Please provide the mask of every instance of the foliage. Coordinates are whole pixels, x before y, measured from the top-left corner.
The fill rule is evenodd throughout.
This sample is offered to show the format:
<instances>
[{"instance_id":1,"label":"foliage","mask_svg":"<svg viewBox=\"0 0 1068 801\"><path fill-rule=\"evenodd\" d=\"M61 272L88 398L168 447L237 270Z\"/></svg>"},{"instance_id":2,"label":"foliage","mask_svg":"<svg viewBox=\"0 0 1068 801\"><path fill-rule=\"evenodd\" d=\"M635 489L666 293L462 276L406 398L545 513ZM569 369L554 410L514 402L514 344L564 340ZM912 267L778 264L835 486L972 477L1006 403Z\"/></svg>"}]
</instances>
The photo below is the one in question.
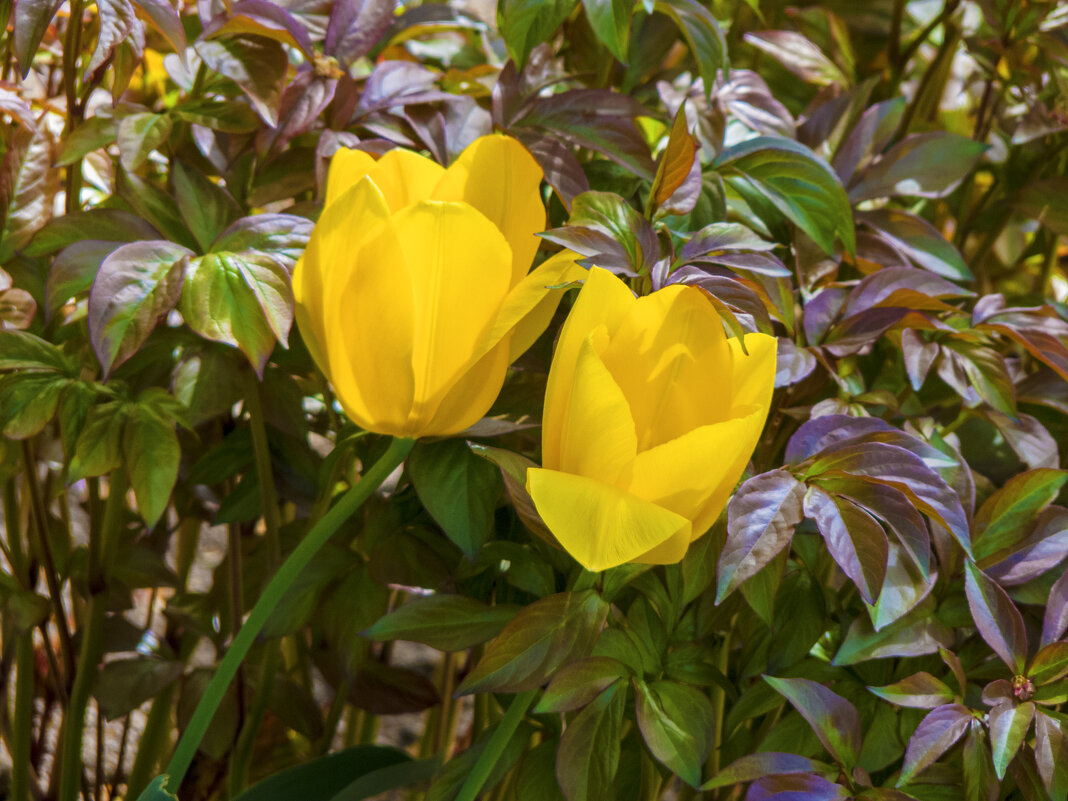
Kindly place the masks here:
<instances>
[{"instance_id":1,"label":"foliage","mask_svg":"<svg viewBox=\"0 0 1068 801\"><path fill-rule=\"evenodd\" d=\"M406 785L429 800L612 801L681 798L1064 800L1068 795L1068 501L1061 443L1068 439L1068 35L1064 4L1034 0L831 0L802 7L737 0L505 0L497 5L376 0L69 0L4 0L0 118L0 480L4 528L0 597L0 737L12 756L12 799L138 798L257 798L297 786L306 799L358 799ZM350 424L294 323L293 272L323 207L327 163L340 147L378 156L401 145L445 165L491 130L519 139L542 168L547 219L538 265L565 247L645 294L679 282L705 289L732 338L758 333L778 338L776 387L765 429L725 512L677 564L584 571L554 541L527 492L527 468L540 466L539 425L553 344L576 295L568 292L547 331L511 369L490 415L449 441L419 441L407 465L372 495L388 440ZM160 776L175 744L246 615L280 565L311 534L326 541L276 604L210 722L182 783ZM421 736L411 755L374 743L380 717L421 712ZM440 654L430 676L397 663L393 641L414 640ZM228 544L222 561L207 559L198 543L219 532ZM366 476L367 505L346 521L352 491ZM101 721L121 730L121 760Z\"/></svg>"}]
</instances>

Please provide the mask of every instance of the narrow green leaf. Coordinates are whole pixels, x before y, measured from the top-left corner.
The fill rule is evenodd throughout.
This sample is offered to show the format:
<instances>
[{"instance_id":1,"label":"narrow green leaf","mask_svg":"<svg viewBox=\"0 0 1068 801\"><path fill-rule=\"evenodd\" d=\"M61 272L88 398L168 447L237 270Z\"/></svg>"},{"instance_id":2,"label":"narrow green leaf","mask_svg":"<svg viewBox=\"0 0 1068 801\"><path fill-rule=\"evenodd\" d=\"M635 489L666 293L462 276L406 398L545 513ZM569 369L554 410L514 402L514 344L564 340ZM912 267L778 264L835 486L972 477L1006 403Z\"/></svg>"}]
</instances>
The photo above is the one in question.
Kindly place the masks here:
<instances>
[{"instance_id":1,"label":"narrow green leaf","mask_svg":"<svg viewBox=\"0 0 1068 801\"><path fill-rule=\"evenodd\" d=\"M496 637L520 607L509 605L489 606L473 599L454 594L435 594L428 596L414 598L379 620L364 632L364 636L377 641L405 640L422 643L443 651L461 651Z\"/></svg>"},{"instance_id":2,"label":"narrow green leaf","mask_svg":"<svg viewBox=\"0 0 1068 801\"><path fill-rule=\"evenodd\" d=\"M567 801L595 801L603 797L604 789L613 785L619 765L621 735L627 686L620 682L607 687L570 722L560 740L556 763L556 774Z\"/></svg>"},{"instance_id":3,"label":"narrow green leaf","mask_svg":"<svg viewBox=\"0 0 1068 801\"><path fill-rule=\"evenodd\" d=\"M1036 706L1030 701L1018 705L1008 702L997 705L990 711L989 718L990 744L994 767L999 780L1004 778L1009 764L1019 749L1030 727Z\"/></svg>"},{"instance_id":4,"label":"narrow green leaf","mask_svg":"<svg viewBox=\"0 0 1068 801\"><path fill-rule=\"evenodd\" d=\"M1037 469L1015 475L985 501L976 514L973 523L973 546L976 559L980 561L1006 548L1011 548L1019 543L1027 533L1039 513L1053 502L1068 479L1068 472L1054 469Z\"/></svg>"},{"instance_id":5,"label":"narrow green leaf","mask_svg":"<svg viewBox=\"0 0 1068 801\"><path fill-rule=\"evenodd\" d=\"M620 62L626 63L630 27L634 4L633 0L581 0L591 26L599 39Z\"/></svg>"},{"instance_id":6,"label":"narrow green leaf","mask_svg":"<svg viewBox=\"0 0 1068 801\"><path fill-rule=\"evenodd\" d=\"M697 788L701 785L701 766L708 753L711 743L714 714L711 703L704 694L690 686L668 681L659 681L649 684L635 678L637 720L639 729L649 749L658 760L690 786Z\"/></svg>"},{"instance_id":7,"label":"narrow green leaf","mask_svg":"<svg viewBox=\"0 0 1068 801\"><path fill-rule=\"evenodd\" d=\"M295 767L277 773L259 782L236 797L233 801L276 801L299 798L303 801L332 801L345 791L350 784L379 770L399 765L412 768L417 765L407 754L393 747L372 745L361 745L309 761ZM360 796L340 796L348 801L356 801Z\"/></svg>"},{"instance_id":8,"label":"narrow green leaf","mask_svg":"<svg viewBox=\"0 0 1068 801\"><path fill-rule=\"evenodd\" d=\"M850 771L856 766L862 742L861 722L857 711L852 704L817 682L803 678L779 678L764 676L765 681L788 700L808 722L826 749L845 770Z\"/></svg>"},{"instance_id":9,"label":"narrow green leaf","mask_svg":"<svg viewBox=\"0 0 1068 801\"><path fill-rule=\"evenodd\" d=\"M181 451L173 422L165 420L153 411L139 404L130 407L123 434L123 454L131 486L134 491L141 517L149 528L154 527L165 510L177 477Z\"/></svg>"},{"instance_id":10,"label":"narrow green leaf","mask_svg":"<svg viewBox=\"0 0 1068 801\"><path fill-rule=\"evenodd\" d=\"M499 28L504 38L508 53L516 63L518 69L522 69L530 53L535 47L548 39L567 18L576 4L576 0L503 0L498 9Z\"/></svg>"}]
</instances>

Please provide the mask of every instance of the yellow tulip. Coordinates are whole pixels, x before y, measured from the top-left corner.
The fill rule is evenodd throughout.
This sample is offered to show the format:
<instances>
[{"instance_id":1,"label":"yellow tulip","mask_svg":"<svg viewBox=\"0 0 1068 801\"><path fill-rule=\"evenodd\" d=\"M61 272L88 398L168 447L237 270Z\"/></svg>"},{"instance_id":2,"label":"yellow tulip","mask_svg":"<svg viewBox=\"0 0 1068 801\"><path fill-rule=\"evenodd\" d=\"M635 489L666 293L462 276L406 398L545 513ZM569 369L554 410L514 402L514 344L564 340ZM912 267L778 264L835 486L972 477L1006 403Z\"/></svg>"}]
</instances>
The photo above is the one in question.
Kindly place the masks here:
<instances>
[{"instance_id":1,"label":"yellow tulip","mask_svg":"<svg viewBox=\"0 0 1068 801\"><path fill-rule=\"evenodd\" d=\"M624 283L607 271L593 267L562 330L549 374L543 421L543 468L529 468L526 487L543 521L563 547L588 570L598 571L628 562L664 564L680 561L692 540L704 533L721 513L758 440L769 408L775 375L776 339L760 333L745 334L745 354L738 339L727 339L719 316L703 289L676 284L636 299Z\"/></svg>"},{"instance_id":2,"label":"yellow tulip","mask_svg":"<svg viewBox=\"0 0 1068 801\"><path fill-rule=\"evenodd\" d=\"M539 188L543 173L534 158L514 139L495 134L475 140L447 169L411 151L396 148L377 159L359 150L340 150L330 162L325 207L293 276L296 320L314 358L331 381L344 411L355 423L371 431L403 437L456 434L480 419L496 399L510 363L533 343L550 321L562 291L549 288L586 276L572 253L559 253L528 274L546 219Z\"/></svg>"}]
</instances>

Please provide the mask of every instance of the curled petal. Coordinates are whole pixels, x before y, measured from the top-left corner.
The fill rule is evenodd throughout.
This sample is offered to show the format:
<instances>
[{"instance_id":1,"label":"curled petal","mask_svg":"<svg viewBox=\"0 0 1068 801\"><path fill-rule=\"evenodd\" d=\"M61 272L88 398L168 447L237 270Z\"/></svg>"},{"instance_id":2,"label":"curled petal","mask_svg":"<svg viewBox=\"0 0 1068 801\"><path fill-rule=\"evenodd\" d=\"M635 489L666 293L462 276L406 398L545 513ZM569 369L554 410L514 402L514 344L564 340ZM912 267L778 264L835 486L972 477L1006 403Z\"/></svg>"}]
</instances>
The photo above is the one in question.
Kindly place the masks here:
<instances>
[{"instance_id":1,"label":"curled petal","mask_svg":"<svg viewBox=\"0 0 1068 801\"><path fill-rule=\"evenodd\" d=\"M340 148L333 156L330 163L327 180L325 206L329 207L348 190L357 184L375 164L374 158L369 154L363 151L345 148Z\"/></svg>"},{"instance_id":2,"label":"curled petal","mask_svg":"<svg viewBox=\"0 0 1068 801\"><path fill-rule=\"evenodd\" d=\"M592 571L604 570L633 560L651 552L660 545L676 537L690 538L690 522L681 516L622 490L591 478L540 468L530 468L527 473L527 489L540 515L559 542L580 564Z\"/></svg>"},{"instance_id":3,"label":"curled petal","mask_svg":"<svg viewBox=\"0 0 1068 801\"><path fill-rule=\"evenodd\" d=\"M379 188L386 200L391 211L395 212L416 202L428 199L445 172L444 168L432 160L406 149L396 148L385 153L368 171L367 175Z\"/></svg>"},{"instance_id":4,"label":"curled petal","mask_svg":"<svg viewBox=\"0 0 1068 801\"><path fill-rule=\"evenodd\" d=\"M543 174L541 168L524 146L513 138L495 134L478 138L468 146L445 172L431 196L436 199L467 202L484 214L504 235L512 249L513 256L511 285L517 285L527 273L540 244L536 234L545 229L545 210L539 190Z\"/></svg>"}]
</instances>

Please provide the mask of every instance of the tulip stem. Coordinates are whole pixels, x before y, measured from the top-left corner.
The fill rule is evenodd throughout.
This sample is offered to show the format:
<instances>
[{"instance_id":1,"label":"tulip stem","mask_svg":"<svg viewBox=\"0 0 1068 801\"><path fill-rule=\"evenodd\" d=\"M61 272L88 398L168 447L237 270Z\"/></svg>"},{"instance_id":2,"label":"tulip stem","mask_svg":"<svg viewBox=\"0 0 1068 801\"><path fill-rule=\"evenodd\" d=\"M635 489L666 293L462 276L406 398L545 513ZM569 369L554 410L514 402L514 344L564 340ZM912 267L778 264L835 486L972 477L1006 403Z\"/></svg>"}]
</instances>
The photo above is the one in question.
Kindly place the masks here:
<instances>
[{"instance_id":1,"label":"tulip stem","mask_svg":"<svg viewBox=\"0 0 1068 801\"><path fill-rule=\"evenodd\" d=\"M249 649L288 589L315 555L349 517L353 514L405 459L415 444L414 439L393 439L385 453L364 475L311 529L270 580L246 621L237 633L202 696L165 770L168 788L175 793L181 784L204 735L227 689ZM148 801L149 796L142 794L141 801Z\"/></svg>"},{"instance_id":2,"label":"tulip stem","mask_svg":"<svg viewBox=\"0 0 1068 801\"><path fill-rule=\"evenodd\" d=\"M461 788L455 801L474 801L503 754L508 744L533 702L537 694L536 689L516 694L500 722L497 726Z\"/></svg>"}]
</instances>

